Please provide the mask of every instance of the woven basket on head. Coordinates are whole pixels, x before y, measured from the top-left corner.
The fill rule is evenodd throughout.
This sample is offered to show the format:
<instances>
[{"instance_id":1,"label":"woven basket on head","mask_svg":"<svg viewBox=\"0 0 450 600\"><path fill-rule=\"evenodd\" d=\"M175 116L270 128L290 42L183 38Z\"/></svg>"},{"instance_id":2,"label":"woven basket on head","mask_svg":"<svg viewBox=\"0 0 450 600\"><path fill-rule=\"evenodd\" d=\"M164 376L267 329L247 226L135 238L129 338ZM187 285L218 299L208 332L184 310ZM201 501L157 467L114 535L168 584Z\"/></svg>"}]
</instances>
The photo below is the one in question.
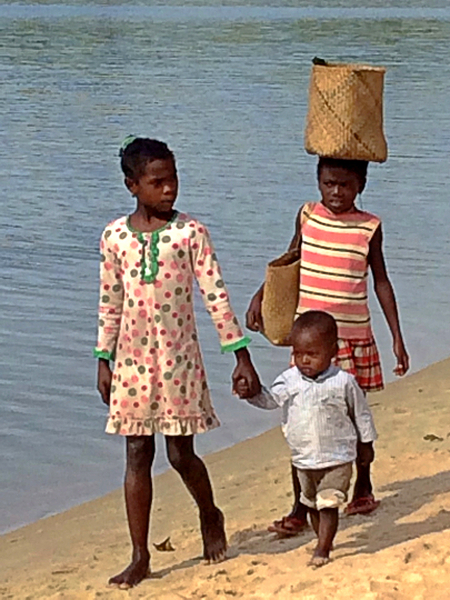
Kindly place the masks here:
<instances>
[{"instance_id":1,"label":"woven basket on head","mask_svg":"<svg viewBox=\"0 0 450 600\"><path fill-rule=\"evenodd\" d=\"M384 68L353 64L334 64L318 65L314 64L312 70L309 93L309 106L305 134L305 148L308 153L335 158L383 162L387 159L387 146L383 131L383 92Z\"/></svg>"},{"instance_id":2,"label":"woven basket on head","mask_svg":"<svg viewBox=\"0 0 450 600\"><path fill-rule=\"evenodd\" d=\"M288 338L292 328L298 304L299 292L300 264L300 250L292 250L272 261L267 265L262 306L262 316L264 328L263 333L272 344L279 346L286 346L291 345Z\"/></svg>"}]
</instances>

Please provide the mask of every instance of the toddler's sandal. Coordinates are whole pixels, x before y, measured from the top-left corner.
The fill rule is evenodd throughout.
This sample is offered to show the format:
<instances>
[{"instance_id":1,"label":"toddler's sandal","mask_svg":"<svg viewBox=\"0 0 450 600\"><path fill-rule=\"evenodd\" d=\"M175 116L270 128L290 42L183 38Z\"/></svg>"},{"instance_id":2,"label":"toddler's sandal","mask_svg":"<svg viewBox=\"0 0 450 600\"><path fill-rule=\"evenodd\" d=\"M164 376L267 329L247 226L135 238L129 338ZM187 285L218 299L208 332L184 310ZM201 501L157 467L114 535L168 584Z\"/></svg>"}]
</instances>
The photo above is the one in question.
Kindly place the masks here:
<instances>
[{"instance_id":1,"label":"toddler's sandal","mask_svg":"<svg viewBox=\"0 0 450 600\"><path fill-rule=\"evenodd\" d=\"M279 520L274 521L268 528L268 532L274 532L284 536L294 536L303 531L308 524L306 519L299 519L295 517L287 516Z\"/></svg>"}]
</instances>

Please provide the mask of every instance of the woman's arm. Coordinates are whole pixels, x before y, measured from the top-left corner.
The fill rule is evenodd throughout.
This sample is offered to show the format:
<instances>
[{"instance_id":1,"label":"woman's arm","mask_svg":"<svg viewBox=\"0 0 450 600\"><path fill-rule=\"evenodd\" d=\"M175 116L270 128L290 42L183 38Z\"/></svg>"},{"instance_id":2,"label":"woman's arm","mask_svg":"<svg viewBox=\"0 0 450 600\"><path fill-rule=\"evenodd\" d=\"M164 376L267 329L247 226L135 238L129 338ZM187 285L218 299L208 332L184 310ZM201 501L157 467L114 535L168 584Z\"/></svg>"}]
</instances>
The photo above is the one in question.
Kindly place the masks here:
<instances>
[{"instance_id":1,"label":"woman's arm","mask_svg":"<svg viewBox=\"0 0 450 600\"><path fill-rule=\"evenodd\" d=\"M302 213L304 208L304 204L299 210L296 218L295 227L295 232L293 237L288 248L288 251L294 250L296 249L300 249L301 245L302 237Z\"/></svg>"},{"instance_id":2,"label":"woman's arm","mask_svg":"<svg viewBox=\"0 0 450 600\"><path fill-rule=\"evenodd\" d=\"M262 310L262 303L264 291L264 282L251 299L246 314L246 327L253 331L263 331ZM301 224L303 205L297 214L295 226L295 232L287 250L289 251L301 248Z\"/></svg>"},{"instance_id":3,"label":"woman's arm","mask_svg":"<svg viewBox=\"0 0 450 600\"><path fill-rule=\"evenodd\" d=\"M380 225L375 232L370 242L368 259L372 272L374 280L374 288L376 295L384 314L393 338L393 351L397 360L397 364L394 370L395 375L403 375L409 370L409 357L406 350L401 331L397 303L395 297L394 291L388 276L384 259L382 248L382 231Z\"/></svg>"},{"instance_id":4,"label":"woman's arm","mask_svg":"<svg viewBox=\"0 0 450 600\"><path fill-rule=\"evenodd\" d=\"M244 379L247 383L249 389L253 395L260 392L260 381L252 362L247 347L251 340L243 332L229 301L229 297L216 256L211 238L206 227L197 223L190 238L191 258L194 272L206 309L210 315L219 337L222 351L235 353L236 361L236 366L232 375L233 389L239 379Z\"/></svg>"},{"instance_id":5,"label":"woman's arm","mask_svg":"<svg viewBox=\"0 0 450 600\"><path fill-rule=\"evenodd\" d=\"M115 353L123 309L124 295L124 289L122 279L120 258L119 259L111 241L111 228L106 228L102 236L100 243L101 262L100 263L100 287L98 333L97 345L94 349L94 356L99 359L114 360Z\"/></svg>"},{"instance_id":6,"label":"woman's arm","mask_svg":"<svg viewBox=\"0 0 450 600\"><path fill-rule=\"evenodd\" d=\"M101 259L100 268L100 295L99 306L98 337L97 344L94 350L94 356L98 358L97 387L104 403L109 405L112 380L112 373L109 362L114 359L123 308L124 294L121 272L121 265L113 246L110 242L111 234L111 228L106 228L102 236L100 244Z\"/></svg>"},{"instance_id":7,"label":"woman's arm","mask_svg":"<svg viewBox=\"0 0 450 600\"><path fill-rule=\"evenodd\" d=\"M261 385L259 377L253 364L249 352L247 348L241 348L235 352L236 361L237 363L232 375L232 391L239 394L239 389L245 389L245 393L251 396L259 394L261 391Z\"/></svg>"}]
</instances>

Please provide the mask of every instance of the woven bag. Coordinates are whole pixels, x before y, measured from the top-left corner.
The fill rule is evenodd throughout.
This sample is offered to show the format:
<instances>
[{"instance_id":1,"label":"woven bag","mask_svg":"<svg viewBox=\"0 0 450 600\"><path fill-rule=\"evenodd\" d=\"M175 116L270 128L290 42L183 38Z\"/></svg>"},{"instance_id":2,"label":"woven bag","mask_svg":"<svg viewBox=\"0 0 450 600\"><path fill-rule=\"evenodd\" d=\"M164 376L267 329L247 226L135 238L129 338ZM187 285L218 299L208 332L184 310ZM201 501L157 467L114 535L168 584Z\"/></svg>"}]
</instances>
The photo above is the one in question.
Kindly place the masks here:
<instances>
[{"instance_id":1,"label":"woven bag","mask_svg":"<svg viewBox=\"0 0 450 600\"><path fill-rule=\"evenodd\" d=\"M387 159L387 145L383 131L383 92L384 68L355 64L327 64L314 64L312 69L309 92L309 105L305 133L305 148L308 153L333 158L383 162Z\"/></svg>"},{"instance_id":2,"label":"woven bag","mask_svg":"<svg viewBox=\"0 0 450 600\"><path fill-rule=\"evenodd\" d=\"M262 304L262 315L265 337L273 344L279 346L290 346L288 338L291 331L298 305L299 293L300 265L300 250L296 249L285 253L267 265Z\"/></svg>"}]
</instances>

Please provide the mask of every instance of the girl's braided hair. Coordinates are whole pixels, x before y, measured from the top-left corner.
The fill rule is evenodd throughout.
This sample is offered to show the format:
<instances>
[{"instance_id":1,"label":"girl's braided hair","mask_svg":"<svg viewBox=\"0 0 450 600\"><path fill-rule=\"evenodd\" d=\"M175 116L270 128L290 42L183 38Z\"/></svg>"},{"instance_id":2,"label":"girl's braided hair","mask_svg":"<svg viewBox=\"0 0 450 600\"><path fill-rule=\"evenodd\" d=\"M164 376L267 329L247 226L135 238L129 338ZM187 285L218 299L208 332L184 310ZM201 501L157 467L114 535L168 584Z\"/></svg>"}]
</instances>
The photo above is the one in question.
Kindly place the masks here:
<instances>
[{"instance_id":1,"label":"girl's braided hair","mask_svg":"<svg viewBox=\"0 0 450 600\"><path fill-rule=\"evenodd\" d=\"M121 167L125 177L136 181L144 174L146 165L150 162L157 160L164 160L171 159L175 164L175 156L165 143L155 139L134 137L129 135L122 144L119 154L121 161Z\"/></svg>"}]
</instances>

